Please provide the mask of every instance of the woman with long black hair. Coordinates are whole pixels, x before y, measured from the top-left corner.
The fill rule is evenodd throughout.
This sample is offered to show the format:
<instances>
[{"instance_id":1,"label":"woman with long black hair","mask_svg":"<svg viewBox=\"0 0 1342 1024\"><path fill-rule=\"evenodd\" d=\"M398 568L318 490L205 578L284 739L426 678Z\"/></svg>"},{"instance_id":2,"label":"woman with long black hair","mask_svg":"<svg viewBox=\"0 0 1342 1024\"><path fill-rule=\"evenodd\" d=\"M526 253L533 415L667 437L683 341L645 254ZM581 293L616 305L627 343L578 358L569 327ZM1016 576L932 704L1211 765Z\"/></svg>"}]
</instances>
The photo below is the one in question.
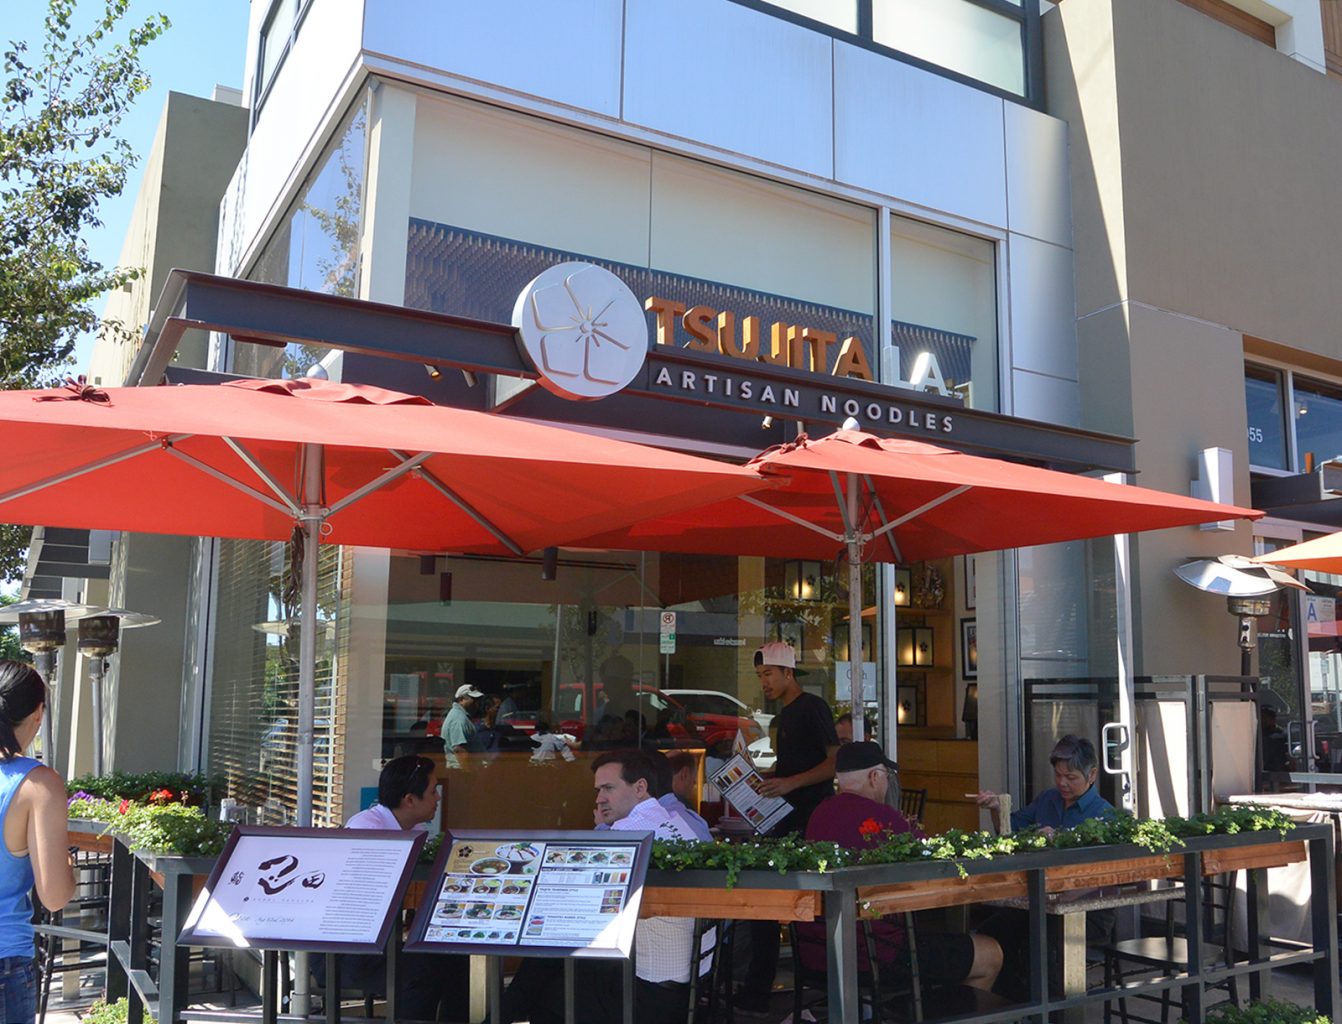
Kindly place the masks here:
<instances>
[{"instance_id":1,"label":"woman with long black hair","mask_svg":"<svg viewBox=\"0 0 1342 1024\"><path fill-rule=\"evenodd\" d=\"M31 665L0 659L0 890L0 1021L30 1024L35 1020L37 987L30 893L34 888L42 904L52 911L62 908L74 893L74 876L67 845L67 806L65 786L54 770L22 754L39 731L46 700L46 686Z\"/></svg>"}]
</instances>

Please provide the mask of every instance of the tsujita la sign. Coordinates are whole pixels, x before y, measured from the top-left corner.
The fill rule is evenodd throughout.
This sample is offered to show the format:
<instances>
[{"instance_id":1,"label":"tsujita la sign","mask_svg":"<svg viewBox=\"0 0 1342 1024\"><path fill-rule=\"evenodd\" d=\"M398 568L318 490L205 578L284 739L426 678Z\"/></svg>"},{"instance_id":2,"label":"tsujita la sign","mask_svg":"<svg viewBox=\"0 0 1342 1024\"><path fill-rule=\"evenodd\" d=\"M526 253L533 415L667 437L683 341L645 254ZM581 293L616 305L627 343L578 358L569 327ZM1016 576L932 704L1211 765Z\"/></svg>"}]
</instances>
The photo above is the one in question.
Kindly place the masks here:
<instances>
[{"instance_id":1,"label":"tsujita la sign","mask_svg":"<svg viewBox=\"0 0 1342 1024\"><path fill-rule=\"evenodd\" d=\"M950 433L954 418L944 411L915 410L887 400L860 400L815 388L754 379L748 365L761 364L801 371L819 380L838 378L874 383L871 361L861 338L794 323L772 322L766 333L761 318L652 296L641 303L621 279L606 269L575 260L552 266L532 280L517 297L512 318L521 351L548 391L571 400L594 400L617 393L633 382L645 365L649 349L646 312L653 314L658 348L719 354L744 365L734 373L703 364L694 370L661 365L648 374L652 391L671 390L683 398L713 401L799 417L853 416L875 423ZM897 379L891 387L952 398L934 353L918 354L908 380ZM889 350L898 369L899 349ZM679 344L677 327L687 340Z\"/></svg>"}]
</instances>

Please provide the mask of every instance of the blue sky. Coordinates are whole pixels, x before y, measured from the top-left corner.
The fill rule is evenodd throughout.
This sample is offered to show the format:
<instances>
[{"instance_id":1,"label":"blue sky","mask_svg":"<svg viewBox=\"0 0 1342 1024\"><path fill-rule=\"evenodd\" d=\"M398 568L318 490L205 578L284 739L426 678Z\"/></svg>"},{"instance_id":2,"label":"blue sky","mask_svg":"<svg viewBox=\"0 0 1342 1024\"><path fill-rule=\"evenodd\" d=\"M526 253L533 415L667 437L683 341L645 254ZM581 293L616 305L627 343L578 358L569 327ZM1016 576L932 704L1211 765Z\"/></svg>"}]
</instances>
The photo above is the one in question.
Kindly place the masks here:
<instances>
[{"instance_id":1,"label":"blue sky","mask_svg":"<svg viewBox=\"0 0 1342 1024\"><path fill-rule=\"evenodd\" d=\"M152 88L140 97L122 124L122 133L142 157L148 153L167 94L170 90L208 97L216 83L241 89L244 70L249 0L133 0L125 24L136 24L157 11L167 15L173 26L144 52L144 64L152 79ZM104 203L99 211L104 227L90 230L87 236L94 258L110 266L117 261L140 182L142 164L131 173L124 195ZM40 50L42 26L47 0L2 0L6 14L0 27L0 41L6 49L10 40L27 40L31 52ZM84 18L103 11L103 0L78 0L78 8ZM83 339L77 349L79 368L86 367L92 339Z\"/></svg>"}]
</instances>

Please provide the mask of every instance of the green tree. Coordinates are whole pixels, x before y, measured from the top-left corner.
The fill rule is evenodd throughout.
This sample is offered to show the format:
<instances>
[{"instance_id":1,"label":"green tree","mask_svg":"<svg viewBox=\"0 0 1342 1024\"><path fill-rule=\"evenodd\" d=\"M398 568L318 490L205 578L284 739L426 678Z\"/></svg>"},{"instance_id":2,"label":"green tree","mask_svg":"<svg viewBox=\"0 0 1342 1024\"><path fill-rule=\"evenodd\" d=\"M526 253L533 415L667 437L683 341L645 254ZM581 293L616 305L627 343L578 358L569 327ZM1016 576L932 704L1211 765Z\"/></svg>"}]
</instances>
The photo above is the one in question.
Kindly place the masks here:
<instances>
[{"instance_id":1,"label":"green tree","mask_svg":"<svg viewBox=\"0 0 1342 1024\"><path fill-rule=\"evenodd\" d=\"M103 0L101 13L88 26L75 27L77 0L50 0L38 53L24 40L11 40L3 53L3 92L0 96L0 388L22 388L52 383L70 362L77 338L86 333L127 335L120 323L101 323L92 305L102 294L140 277L140 268L106 268L91 256L85 234L100 225L99 202L122 192L137 157L117 129L128 108L151 84L141 65L141 51L170 26L165 16L154 14L138 25L122 23L131 0ZM19 527L0 527L0 578L14 580L21 571L30 531Z\"/></svg>"}]
</instances>

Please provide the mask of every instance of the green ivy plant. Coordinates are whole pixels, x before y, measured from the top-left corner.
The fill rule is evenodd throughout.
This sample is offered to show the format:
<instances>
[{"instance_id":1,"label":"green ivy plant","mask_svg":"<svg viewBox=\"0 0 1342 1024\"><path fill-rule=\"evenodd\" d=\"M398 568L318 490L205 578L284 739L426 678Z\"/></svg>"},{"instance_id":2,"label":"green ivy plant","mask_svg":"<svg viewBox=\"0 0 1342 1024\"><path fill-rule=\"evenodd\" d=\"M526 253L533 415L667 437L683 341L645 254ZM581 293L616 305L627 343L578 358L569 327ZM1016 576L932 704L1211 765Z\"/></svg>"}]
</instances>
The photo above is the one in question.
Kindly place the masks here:
<instances>
[{"instance_id":1,"label":"green ivy plant","mask_svg":"<svg viewBox=\"0 0 1342 1024\"><path fill-rule=\"evenodd\" d=\"M102 999L96 1000L82 1016L82 1024L127 1024L129 1012L129 1002L124 996L111 1004ZM154 1018L146 1012L143 1017L145 1024L155 1024Z\"/></svg>"},{"instance_id":2,"label":"green ivy plant","mask_svg":"<svg viewBox=\"0 0 1342 1024\"><path fill-rule=\"evenodd\" d=\"M164 772L131 773L114 772L104 776L86 775L70 780L67 784L67 794L71 796L89 796L118 802L123 799L141 803L148 802L152 795L168 790L171 794L171 801L192 805L213 804L223 788L219 781L200 773Z\"/></svg>"},{"instance_id":3,"label":"green ivy plant","mask_svg":"<svg viewBox=\"0 0 1342 1024\"><path fill-rule=\"evenodd\" d=\"M118 801L82 798L76 798L70 802L69 817L99 822L107 826L101 834L125 834L132 850L184 856L215 856L220 853L232 829L232 824L207 817L201 809L177 803L161 804L138 804L125 800Z\"/></svg>"},{"instance_id":4,"label":"green ivy plant","mask_svg":"<svg viewBox=\"0 0 1342 1024\"><path fill-rule=\"evenodd\" d=\"M723 870L727 888L734 886L743 870L823 871L855 865L875 865L937 860L953 862L962 878L967 876L964 861L987 860L1022 852L1110 845L1134 845L1158 854L1167 854L1189 837L1217 834L1231 835L1247 831L1273 831L1284 837L1295 823L1281 811L1255 805L1228 805L1213 813L1188 818L1138 819L1123 812L1085 821L1074 828L1055 831L1051 836L1038 829L1027 829L1008 835L952 829L942 834L919 838L910 833L885 833L866 849L851 851L828 842L807 842L796 837L730 842L692 843L658 840L654 845L652 867L663 870Z\"/></svg>"},{"instance_id":5,"label":"green ivy plant","mask_svg":"<svg viewBox=\"0 0 1342 1024\"><path fill-rule=\"evenodd\" d=\"M1206 1024L1331 1024L1330 1019L1313 1008L1280 1001L1252 1002L1242 1008L1228 1002L1213 1008L1205 1016Z\"/></svg>"}]
</instances>

